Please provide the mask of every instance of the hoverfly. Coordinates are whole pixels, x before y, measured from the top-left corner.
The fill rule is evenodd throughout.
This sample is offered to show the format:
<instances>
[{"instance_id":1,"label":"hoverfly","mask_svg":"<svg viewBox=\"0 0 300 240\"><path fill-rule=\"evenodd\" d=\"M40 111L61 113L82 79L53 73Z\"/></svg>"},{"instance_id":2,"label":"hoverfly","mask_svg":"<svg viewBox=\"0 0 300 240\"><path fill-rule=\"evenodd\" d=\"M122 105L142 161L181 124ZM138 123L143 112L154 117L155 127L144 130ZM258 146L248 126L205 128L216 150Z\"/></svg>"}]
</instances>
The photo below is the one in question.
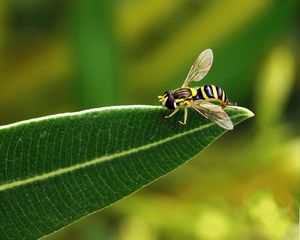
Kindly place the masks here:
<instances>
[{"instance_id":1,"label":"hoverfly","mask_svg":"<svg viewBox=\"0 0 300 240\"><path fill-rule=\"evenodd\" d=\"M201 52L191 67L185 80L180 89L166 91L163 96L158 96L161 105L171 110L175 110L165 118L170 118L179 111L180 108L184 108L184 120L178 122L186 125L188 113L188 107L191 107L208 119L225 129L232 130L233 126L232 121L224 110L225 107L233 104L229 102L224 90L217 86L213 85L207 85L196 88L189 87L189 84L194 81L199 81L203 79L211 68L213 61L213 53L211 49L207 49Z\"/></svg>"}]
</instances>

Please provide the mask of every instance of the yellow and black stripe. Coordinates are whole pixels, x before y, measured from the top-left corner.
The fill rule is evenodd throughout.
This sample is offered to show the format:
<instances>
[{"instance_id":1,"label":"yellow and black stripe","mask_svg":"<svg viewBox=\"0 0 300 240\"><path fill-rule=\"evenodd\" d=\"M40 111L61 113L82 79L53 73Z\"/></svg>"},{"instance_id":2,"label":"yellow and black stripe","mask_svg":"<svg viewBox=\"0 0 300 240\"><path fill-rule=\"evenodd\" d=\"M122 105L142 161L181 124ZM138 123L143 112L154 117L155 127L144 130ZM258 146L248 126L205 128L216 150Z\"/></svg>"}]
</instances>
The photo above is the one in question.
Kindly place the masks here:
<instances>
[{"instance_id":1,"label":"yellow and black stripe","mask_svg":"<svg viewBox=\"0 0 300 240\"><path fill-rule=\"evenodd\" d=\"M195 99L213 101L217 101L226 104L228 101L227 95L225 94L224 90L217 86L213 85L206 85L197 89L197 95Z\"/></svg>"}]
</instances>

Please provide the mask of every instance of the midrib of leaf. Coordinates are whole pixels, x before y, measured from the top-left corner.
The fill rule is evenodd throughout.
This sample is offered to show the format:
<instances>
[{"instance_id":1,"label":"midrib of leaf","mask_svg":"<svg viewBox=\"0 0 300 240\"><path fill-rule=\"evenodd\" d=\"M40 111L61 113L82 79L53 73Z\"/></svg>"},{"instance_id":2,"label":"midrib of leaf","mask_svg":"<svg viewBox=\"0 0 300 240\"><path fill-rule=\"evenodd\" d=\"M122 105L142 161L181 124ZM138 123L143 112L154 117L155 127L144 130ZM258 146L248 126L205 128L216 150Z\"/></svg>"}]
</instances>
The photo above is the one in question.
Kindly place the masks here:
<instances>
[{"instance_id":1,"label":"midrib of leaf","mask_svg":"<svg viewBox=\"0 0 300 240\"><path fill-rule=\"evenodd\" d=\"M212 123L209 123L185 132L179 133L161 140L157 141L127 150L121 152L115 153L98 158L85 162L76 164L72 166L67 167L58 169L54 171L28 178L21 180L11 182L0 185L0 191L3 191L9 189L32 183L38 181L42 181L46 179L64 174L70 172L90 166L94 165L120 157L128 155L141 151L154 147L184 136L191 134L209 127L215 124ZM231 118L236 118L246 115L244 114L240 114L235 116Z\"/></svg>"}]
</instances>

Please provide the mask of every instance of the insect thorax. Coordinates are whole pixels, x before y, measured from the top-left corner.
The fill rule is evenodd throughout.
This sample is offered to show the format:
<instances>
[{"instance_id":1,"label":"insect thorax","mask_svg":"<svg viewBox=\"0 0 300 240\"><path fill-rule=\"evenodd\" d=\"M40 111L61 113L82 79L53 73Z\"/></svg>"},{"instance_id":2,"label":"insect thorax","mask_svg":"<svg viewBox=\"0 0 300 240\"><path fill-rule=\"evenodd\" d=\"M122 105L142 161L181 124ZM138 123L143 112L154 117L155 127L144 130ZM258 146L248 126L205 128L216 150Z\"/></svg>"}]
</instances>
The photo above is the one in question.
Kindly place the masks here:
<instances>
[{"instance_id":1,"label":"insect thorax","mask_svg":"<svg viewBox=\"0 0 300 240\"><path fill-rule=\"evenodd\" d=\"M191 98L192 96L192 92L190 88L178 88L180 89L176 89L174 92L174 95L175 99L184 99Z\"/></svg>"}]
</instances>

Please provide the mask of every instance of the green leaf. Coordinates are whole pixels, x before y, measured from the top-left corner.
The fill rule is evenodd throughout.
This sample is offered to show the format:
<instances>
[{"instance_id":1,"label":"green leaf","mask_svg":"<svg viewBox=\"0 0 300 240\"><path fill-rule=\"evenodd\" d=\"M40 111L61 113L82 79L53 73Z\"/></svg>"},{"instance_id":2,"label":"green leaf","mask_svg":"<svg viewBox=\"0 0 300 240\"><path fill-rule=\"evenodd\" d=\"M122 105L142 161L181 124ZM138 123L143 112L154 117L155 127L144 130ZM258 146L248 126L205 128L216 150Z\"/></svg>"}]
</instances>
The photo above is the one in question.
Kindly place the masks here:
<instances>
[{"instance_id":1,"label":"green leaf","mask_svg":"<svg viewBox=\"0 0 300 240\"><path fill-rule=\"evenodd\" d=\"M74 113L69 113L34 119L0 127L0 239L34 239L42 237L67 225L87 215L106 207L139 189L179 166L200 152L226 131L210 122L194 111L189 110L188 125L181 125L176 122L183 117L181 112L169 120L163 117L170 112L162 107L144 106L127 106L95 109ZM227 108L227 112L235 125L254 114L245 108Z\"/></svg>"}]
</instances>

